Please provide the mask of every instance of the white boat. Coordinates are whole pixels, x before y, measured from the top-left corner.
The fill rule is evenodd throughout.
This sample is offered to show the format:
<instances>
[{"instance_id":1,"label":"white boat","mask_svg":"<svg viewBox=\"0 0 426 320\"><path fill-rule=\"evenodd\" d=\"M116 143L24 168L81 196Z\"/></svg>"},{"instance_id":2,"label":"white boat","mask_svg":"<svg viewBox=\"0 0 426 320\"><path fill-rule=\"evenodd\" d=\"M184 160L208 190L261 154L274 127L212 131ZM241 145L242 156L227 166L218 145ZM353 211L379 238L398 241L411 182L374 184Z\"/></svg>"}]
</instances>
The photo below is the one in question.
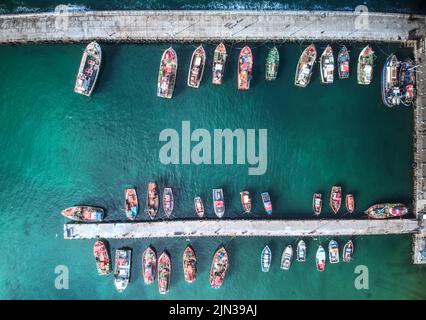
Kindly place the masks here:
<instances>
[{"instance_id":1,"label":"white boat","mask_svg":"<svg viewBox=\"0 0 426 320\"><path fill-rule=\"evenodd\" d=\"M324 249L320 244L319 246L316 253L316 264L317 270L321 272L324 271L326 262L326 254Z\"/></svg>"},{"instance_id":2,"label":"white boat","mask_svg":"<svg viewBox=\"0 0 426 320\"><path fill-rule=\"evenodd\" d=\"M100 45L96 41L92 41L94 42L89 43L85 49L82 57L78 72L74 90L75 92L86 96L90 96L95 86L100 70L102 58L102 53Z\"/></svg>"},{"instance_id":3,"label":"white boat","mask_svg":"<svg viewBox=\"0 0 426 320\"><path fill-rule=\"evenodd\" d=\"M117 249L115 255L114 278L114 284L118 292L123 292L127 288L129 281L130 277L131 265L131 249Z\"/></svg>"},{"instance_id":4,"label":"white boat","mask_svg":"<svg viewBox=\"0 0 426 320\"><path fill-rule=\"evenodd\" d=\"M281 269L285 270L289 270L291 265L293 254L293 249L291 245L288 245L284 250L281 259Z\"/></svg>"},{"instance_id":5,"label":"white boat","mask_svg":"<svg viewBox=\"0 0 426 320\"><path fill-rule=\"evenodd\" d=\"M305 262L306 260L307 249L306 246L305 242L302 240L300 240L297 245L296 253L296 257L297 261L301 262Z\"/></svg>"},{"instance_id":6,"label":"white boat","mask_svg":"<svg viewBox=\"0 0 426 320\"><path fill-rule=\"evenodd\" d=\"M329 243L329 262L333 264L339 262L339 251L338 244L335 240L331 240Z\"/></svg>"},{"instance_id":7,"label":"white boat","mask_svg":"<svg viewBox=\"0 0 426 320\"><path fill-rule=\"evenodd\" d=\"M271 263L271 259L272 257L270 248L266 245L262 251L261 256L261 268L262 272L269 272L270 267Z\"/></svg>"},{"instance_id":8,"label":"white boat","mask_svg":"<svg viewBox=\"0 0 426 320\"><path fill-rule=\"evenodd\" d=\"M333 52L332 47L328 45L322 54L320 58L320 66L321 78L321 82L326 84L333 83L334 79L334 67L335 69Z\"/></svg>"}]
</instances>

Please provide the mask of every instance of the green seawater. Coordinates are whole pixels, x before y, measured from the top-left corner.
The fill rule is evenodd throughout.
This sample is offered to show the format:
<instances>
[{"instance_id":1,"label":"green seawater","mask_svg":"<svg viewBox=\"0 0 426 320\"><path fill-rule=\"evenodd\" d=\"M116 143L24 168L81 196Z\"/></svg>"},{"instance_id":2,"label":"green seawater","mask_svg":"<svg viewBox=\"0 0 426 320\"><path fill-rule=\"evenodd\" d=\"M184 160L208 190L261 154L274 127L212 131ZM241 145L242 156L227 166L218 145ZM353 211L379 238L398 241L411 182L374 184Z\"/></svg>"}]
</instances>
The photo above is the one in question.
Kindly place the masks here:
<instances>
[{"instance_id":1,"label":"green seawater","mask_svg":"<svg viewBox=\"0 0 426 320\"><path fill-rule=\"evenodd\" d=\"M0 265L0 298L5 299L299 299L313 298L324 299L425 299L426 268L411 265L411 236L363 236L354 238L355 249L354 262L347 264L327 265L324 273L316 272L314 258L318 244L328 245L329 237L308 239L308 261L303 264L295 262L287 273L278 269L281 252L287 244L296 244L296 238L221 238L113 240L109 242L111 250L127 245L133 249L132 282L123 294L116 293L112 276L98 277L92 252L94 240L63 240L63 218L58 211L73 204L89 204L105 207L108 221L126 220L123 210L123 189L128 186L137 186L142 208L138 219L148 219L143 212L148 181L155 180L161 189L166 186L173 186L176 202L174 218L194 218L193 197L199 194L204 198L208 218L214 218L211 197L211 188L222 187L225 193L226 209L225 218L245 218L240 206L239 191L247 188L253 196L254 217L265 219L259 193L269 189L273 202L275 218L312 218L311 202L313 192L322 192L324 196L323 219L332 218L328 204L330 188L335 184L343 185L343 192L354 192L357 210L354 217L365 218L362 211L372 204L384 201L400 201L410 205L412 201L412 148L413 110L405 107L387 108L382 104L380 94L380 72L386 55L394 52L401 58L411 56L412 52L394 45L372 45L376 53L374 81L370 86L356 85L356 58L365 44L346 44L351 52L351 77L347 80L336 79L333 85L320 85L319 68L316 64L311 84L304 89L293 86L296 62L305 44L277 44L281 57L277 81L267 83L264 79L264 63L268 49L274 44L251 44L255 62L252 86L248 92L236 91L236 65L238 52L243 44L228 45L229 57L223 86L211 85L211 62L214 44L204 43L208 57L203 82L198 90L186 86L187 72L194 45L173 45L179 57L177 85L172 101L156 97L158 66L162 52L169 44L141 45L103 45L103 65L94 94L88 98L73 93L74 82L84 45L50 45L0 46L0 83L0 241L2 245L2 261ZM268 166L265 175L248 176L248 165L164 165L159 160L159 133L167 127L181 131L182 121L190 121L192 129L268 129ZM160 252L166 248L172 256L173 272L170 292L165 297L158 293L157 285L145 286L141 277L141 254L149 243ZM226 244L230 258L230 268L223 286L218 290L210 289L208 277L212 254L221 243ZM185 283L181 266L183 249L190 242L198 256L198 280L192 284ZM55 269L60 264L69 268L69 290L55 289ZM365 265L369 271L369 290L357 290L354 285L357 265ZM272 267L269 273L260 272L260 252L267 243L272 249ZM326 43L316 43L319 53L325 48ZM350 217L342 210L337 217L345 219ZM336 237L341 246L349 238ZM335 54L341 43L333 43Z\"/></svg>"}]
</instances>

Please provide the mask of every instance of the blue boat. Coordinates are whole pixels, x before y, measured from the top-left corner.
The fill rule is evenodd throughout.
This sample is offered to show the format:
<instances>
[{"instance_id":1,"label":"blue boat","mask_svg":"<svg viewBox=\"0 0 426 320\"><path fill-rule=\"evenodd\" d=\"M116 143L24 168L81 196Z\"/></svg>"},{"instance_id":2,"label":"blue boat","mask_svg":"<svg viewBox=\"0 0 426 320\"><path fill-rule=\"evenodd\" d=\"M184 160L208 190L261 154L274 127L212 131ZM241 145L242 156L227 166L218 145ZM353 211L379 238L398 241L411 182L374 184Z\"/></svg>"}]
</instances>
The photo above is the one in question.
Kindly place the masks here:
<instances>
[{"instance_id":1,"label":"blue boat","mask_svg":"<svg viewBox=\"0 0 426 320\"><path fill-rule=\"evenodd\" d=\"M401 103L406 106L412 106L415 98L415 81L416 83L415 70L416 66L411 59L406 59L401 65L399 78L402 91L401 98Z\"/></svg>"},{"instance_id":2,"label":"blue boat","mask_svg":"<svg viewBox=\"0 0 426 320\"><path fill-rule=\"evenodd\" d=\"M261 195L265 210L268 215L271 215L272 213L272 205L270 197L268 192L263 192Z\"/></svg>"}]
</instances>

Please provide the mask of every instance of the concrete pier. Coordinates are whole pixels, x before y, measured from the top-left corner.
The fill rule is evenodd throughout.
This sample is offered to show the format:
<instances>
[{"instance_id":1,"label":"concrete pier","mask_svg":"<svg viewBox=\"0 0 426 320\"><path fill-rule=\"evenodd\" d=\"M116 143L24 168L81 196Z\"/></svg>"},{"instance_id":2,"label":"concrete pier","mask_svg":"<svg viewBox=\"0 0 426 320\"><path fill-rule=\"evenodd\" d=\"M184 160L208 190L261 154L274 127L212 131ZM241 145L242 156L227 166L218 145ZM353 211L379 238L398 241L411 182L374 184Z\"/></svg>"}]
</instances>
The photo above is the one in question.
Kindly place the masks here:
<instances>
[{"instance_id":1,"label":"concrete pier","mask_svg":"<svg viewBox=\"0 0 426 320\"><path fill-rule=\"evenodd\" d=\"M109 239L142 238L187 237L198 237L237 236L241 237L262 236L274 237L295 236L339 236L372 235L402 234L417 233L419 227L417 219L361 220L349 220L343 219L335 220L222 220L173 220L146 222L90 223L74 223L64 224L64 239L93 239L102 238Z\"/></svg>"},{"instance_id":2,"label":"concrete pier","mask_svg":"<svg viewBox=\"0 0 426 320\"><path fill-rule=\"evenodd\" d=\"M402 42L412 39L418 39L425 36L425 16L419 15L376 13L370 12L361 14L357 12L327 11L189 11L180 10L171 11L105 11L38 13L13 15L0 15L0 43L65 42L74 42L94 40L117 42L130 42L159 41L164 42L237 41L336 41L340 40L351 41L369 41Z\"/></svg>"}]
</instances>

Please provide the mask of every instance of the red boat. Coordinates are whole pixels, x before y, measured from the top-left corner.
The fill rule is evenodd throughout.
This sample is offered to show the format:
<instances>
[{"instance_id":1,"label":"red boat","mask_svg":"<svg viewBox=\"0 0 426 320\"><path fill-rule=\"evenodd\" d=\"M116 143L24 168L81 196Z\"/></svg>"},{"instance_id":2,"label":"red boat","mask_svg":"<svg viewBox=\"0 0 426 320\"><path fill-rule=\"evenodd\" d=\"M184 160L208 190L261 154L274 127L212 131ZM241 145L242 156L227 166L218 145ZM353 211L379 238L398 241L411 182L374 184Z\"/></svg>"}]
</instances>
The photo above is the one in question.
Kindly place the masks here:
<instances>
[{"instance_id":1,"label":"red boat","mask_svg":"<svg viewBox=\"0 0 426 320\"><path fill-rule=\"evenodd\" d=\"M111 265L110 260L106 246L104 242L99 240L95 242L93 250L94 255L96 260L96 264L97 270L99 275L106 275L110 273L111 271Z\"/></svg>"},{"instance_id":2,"label":"red boat","mask_svg":"<svg viewBox=\"0 0 426 320\"><path fill-rule=\"evenodd\" d=\"M250 47L246 46L240 51L238 63L238 68L237 72L238 76L238 89L241 90L248 90L250 87L250 82L252 77L253 59L252 53Z\"/></svg>"},{"instance_id":3,"label":"red boat","mask_svg":"<svg viewBox=\"0 0 426 320\"><path fill-rule=\"evenodd\" d=\"M150 246L148 246L143 253L142 258L142 275L144 279L144 283L147 284L151 284L155 281L156 273L157 258L155 250Z\"/></svg>"},{"instance_id":4,"label":"red boat","mask_svg":"<svg viewBox=\"0 0 426 320\"><path fill-rule=\"evenodd\" d=\"M241 192L240 193L242 206L243 206L244 213L250 213L252 205L251 204L251 200L250 195L248 191L243 191Z\"/></svg>"},{"instance_id":5,"label":"red boat","mask_svg":"<svg viewBox=\"0 0 426 320\"><path fill-rule=\"evenodd\" d=\"M346 197L346 206L347 210L349 213L353 213L354 209L355 209L354 198L352 194L347 194Z\"/></svg>"},{"instance_id":6,"label":"red boat","mask_svg":"<svg viewBox=\"0 0 426 320\"><path fill-rule=\"evenodd\" d=\"M210 285L215 289L219 288L222 284L226 275L226 272L228 268L229 264L228 255L226 249L222 246L215 252L212 263L210 271Z\"/></svg>"},{"instance_id":7,"label":"red boat","mask_svg":"<svg viewBox=\"0 0 426 320\"><path fill-rule=\"evenodd\" d=\"M197 261L195 253L195 252L189 244L184 251L183 256L183 263L184 277L186 282L191 283L195 281L196 280L197 272L197 265L196 267Z\"/></svg>"},{"instance_id":8,"label":"red boat","mask_svg":"<svg viewBox=\"0 0 426 320\"><path fill-rule=\"evenodd\" d=\"M330 200L330 206L332 210L335 214L340 210L341 204L342 199L341 188L340 186L333 186L331 191Z\"/></svg>"}]
</instances>

